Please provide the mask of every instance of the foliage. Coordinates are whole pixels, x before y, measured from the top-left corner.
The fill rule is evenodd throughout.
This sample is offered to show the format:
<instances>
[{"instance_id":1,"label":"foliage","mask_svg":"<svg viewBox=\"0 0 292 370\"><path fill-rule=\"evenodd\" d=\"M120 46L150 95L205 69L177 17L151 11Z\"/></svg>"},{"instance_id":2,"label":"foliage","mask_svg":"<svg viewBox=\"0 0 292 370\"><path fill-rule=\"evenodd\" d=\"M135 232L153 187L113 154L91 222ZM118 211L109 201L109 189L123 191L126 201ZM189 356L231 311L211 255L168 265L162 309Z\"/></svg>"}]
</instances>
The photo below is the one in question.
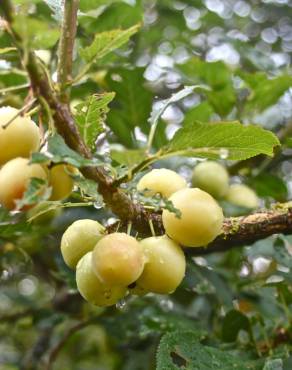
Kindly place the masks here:
<instances>
[{"instance_id":1,"label":"foliage","mask_svg":"<svg viewBox=\"0 0 292 370\"><path fill-rule=\"evenodd\" d=\"M250 185L261 199L262 205L268 207L276 201L286 202L291 194L291 124L292 120L291 35L291 6L285 1L248 2L242 1L100 0L81 0L78 13L78 26L75 44L72 75L66 87L71 92L70 101L79 132L92 153L92 158L86 158L69 147L53 125L53 112L44 104L34 103L30 112L44 133L41 151L32 154L31 162L46 164L66 163L77 168L102 166L132 200L144 204L148 211L166 209L177 212L171 202L158 196L150 198L136 191L136 183L149 166L171 168L180 173L190 182L192 169L199 159L209 158L218 160L228 168L234 182L242 182ZM292 368L291 341L292 316L291 235L277 235L224 252L188 258L188 269L182 285L170 296L147 295L143 297L127 297L115 307L103 309L92 306L84 301L77 292L74 274L61 259L59 247L62 234L73 221L83 218L94 219L106 225L116 221L115 215L107 208L95 182L79 173L74 175L75 189L67 201L49 201L50 191L39 193L45 183L33 178L17 208L41 202L42 207L34 215L27 212L8 212L0 206L0 368L4 370L29 369L73 369L132 370L221 369L288 370ZM58 51L63 11L62 0L14 0L18 14L14 25L23 38L24 55L19 56L4 22L0 17L0 105L21 108L31 101L30 81L25 68L29 49L47 52L47 59L38 54L51 85L58 91L57 73ZM247 215L248 210L221 201L225 216Z\"/></svg>"}]
</instances>

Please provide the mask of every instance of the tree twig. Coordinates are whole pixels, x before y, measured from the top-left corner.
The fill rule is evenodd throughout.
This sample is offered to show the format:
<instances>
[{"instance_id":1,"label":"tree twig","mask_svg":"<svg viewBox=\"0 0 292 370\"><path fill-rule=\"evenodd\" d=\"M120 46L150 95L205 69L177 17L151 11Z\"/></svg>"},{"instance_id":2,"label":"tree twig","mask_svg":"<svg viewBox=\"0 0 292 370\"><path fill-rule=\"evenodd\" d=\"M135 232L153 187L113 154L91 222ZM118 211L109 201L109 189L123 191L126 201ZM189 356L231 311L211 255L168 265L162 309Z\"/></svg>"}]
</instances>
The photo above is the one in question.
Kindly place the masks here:
<instances>
[{"instance_id":1,"label":"tree twig","mask_svg":"<svg viewBox=\"0 0 292 370\"><path fill-rule=\"evenodd\" d=\"M94 317L84 321L80 322L69 328L61 339L53 346L49 352L48 357L44 370L51 370L56 359L63 348L71 337L77 332L88 326L93 323L97 318L98 320L98 316L94 316Z\"/></svg>"},{"instance_id":2,"label":"tree twig","mask_svg":"<svg viewBox=\"0 0 292 370\"><path fill-rule=\"evenodd\" d=\"M79 4L79 0L64 0L64 13L62 25L62 29L58 53L59 57L58 62L58 79L60 90L60 96L61 100L65 102L68 101L68 91L70 84L72 80L72 73L73 55L75 39L77 28L77 15Z\"/></svg>"}]
</instances>

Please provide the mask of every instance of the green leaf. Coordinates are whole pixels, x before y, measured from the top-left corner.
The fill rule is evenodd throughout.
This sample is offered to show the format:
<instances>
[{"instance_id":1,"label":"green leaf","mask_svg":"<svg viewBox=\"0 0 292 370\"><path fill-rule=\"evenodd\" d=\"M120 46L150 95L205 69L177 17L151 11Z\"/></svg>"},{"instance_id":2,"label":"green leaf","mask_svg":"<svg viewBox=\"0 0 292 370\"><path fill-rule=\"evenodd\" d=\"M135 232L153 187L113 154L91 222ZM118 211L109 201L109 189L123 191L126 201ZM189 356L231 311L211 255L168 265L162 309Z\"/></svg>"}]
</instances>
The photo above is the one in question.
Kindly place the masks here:
<instances>
[{"instance_id":1,"label":"green leaf","mask_svg":"<svg viewBox=\"0 0 292 370\"><path fill-rule=\"evenodd\" d=\"M260 197L271 197L278 201L283 202L287 200L288 195L288 191L287 186L284 180L277 176L269 173L261 173L255 177L251 177L248 183L256 192Z\"/></svg>"},{"instance_id":2,"label":"green leaf","mask_svg":"<svg viewBox=\"0 0 292 370\"><path fill-rule=\"evenodd\" d=\"M209 88L207 86L199 85L196 86L187 86L185 87L181 90L176 93L173 94L170 98L163 101L160 107L156 110L152 110L149 120L149 122L151 126L149 137L149 146L152 146L152 141L153 143L154 136L159 120L160 117L169 105L179 101L180 100L191 94L196 89L207 89Z\"/></svg>"},{"instance_id":3,"label":"green leaf","mask_svg":"<svg viewBox=\"0 0 292 370\"><path fill-rule=\"evenodd\" d=\"M50 8L53 12L53 17L59 21L63 20L62 19L63 13L63 8L62 4L63 4L62 0L44 0L45 2Z\"/></svg>"},{"instance_id":4,"label":"green leaf","mask_svg":"<svg viewBox=\"0 0 292 370\"><path fill-rule=\"evenodd\" d=\"M28 205L32 205L48 199L51 193L51 189L49 188L45 188L45 187L47 183L45 180L38 178L31 178L30 182L22 198L22 199L16 201L17 207L17 209L20 209Z\"/></svg>"},{"instance_id":5,"label":"green leaf","mask_svg":"<svg viewBox=\"0 0 292 370\"><path fill-rule=\"evenodd\" d=\"M80 50L80 55L88 62L102 58L116 49L127 43L131 36L136 33L139 29L140 25L139 24L129 28L125 30L117 29L96 34L95 38L91 45L85 48Z\"/></svg>"},{"instance_id":6,"label":"green leaf","mask_svg":"<svg viewBox=\"0 0 292 370\"><path fill-rule=\"evenodd\" d=\"M280 144L278 139L272 132L265 130L258 126L252 125L243 125L236 121L232 122L208 123L195 122L189 124L178 130L167 146L163 148L163 155L167 156L172 155L184 155L198 157L203 157L215 159L220 158L234 160L243 160L261 154L272 156L274 147Z\"/></svg>"},{"instance_id":7,"label":"green leaf","mask_svg":"<svg viewBox=\"0 0 292 370\"><path fill-rule=\"evenodd\" d=\"M104 130L104 123L106 115L109 110L108 105L113 99L116 93L104 93L102 94L96 94L89 97L86 101L79 104L75 107L76 112L75 116L78 127L85 144L93 150L95 149L95 142L99 134L101 134Z\"/></svg>"},{"instance_id":8,"label":"green leaf","mask_svg":"<svg viewBox=\"0 0 292 370\"><path fill-rule=\"evenodd\" d=\"M256 370L260 370L261 366L256 363L245 361L226 352L221 351L215 348L200 344L200 334L195 332L188 331L180 332L177 331L169 333L163 336L160 342L157 354L157 365L156 370L179 370L183 369L192 370L213 370L217 369L232 370L246 370L251 369Z\"/></svg>"},{"instance_id":9,"label":"green leaf","mask_svg":"<svg viewBox=\"0 0 292 370\"><path fill-rule=\"evenodd\" d=\"M208 100L208 102L219 115L224 116L228 114L233 108L236 101L236 97L231 76L233 75L231 71L222 61L214 62L207 62L194 57L184 64L177 66L181 71L187 80L192 83L204 83L211 87L211 91L206 93Z\"/></svg>"},{"instance_id":10,"label":"green leaf","mask_svg":"<svg viewBox=\"0 0 292 370\"><path fill-rule=\"evenodd\" d=\"M18 14L15 21L15 27L17 31L21 34L25 41L31 48L36 49L46 49L51 47L55 45L59 37L59 31L57 27L53 27L47 23L41 21L37 19L27 17L23 14Z\"/></svg>"},{"instance_id":11,"label":"green leaf","mask_svg":"<svg viewBox=\"0 0 292 370\"><path fill-rule=\"evenodd\" d=\"M251 90L246 107L247 110L252 111L262 111L270 106L274 105L284 93L286 91L292 86L292 79L291 75L286 75L284 74L274 78L269 78L264 72L260 72L252 74L245 73L240 71L239 74L242 79L247 83Z\"/></svg>"},{"instance_id":12,"label":"green leaf","mask_svg":"<svg viewBox=\"0 0 292 370\"><path fill-rule=\"evenodd\" d=\"M83 197L88 197L92 198L95 202L99 202L102 206L103 205L103 201L102 197L98 192L98 188L96 182L92 180L84 178L83 176L73 176L74 182L74 183L80 190Z\"/></svg>"},{"instance_id":13,"label":"green leaf","mask_svg":"<svg viewBox=\"0 0 292 370\"><path fill-rule=\"evenodd\" d=\"M143 68L136 68L131 70L125 69L112 69L106 80L110 90L116 92L116 98L111 107L108 117L107 123L118 138L120 143L121 143L128 147L134 147L134 142L133 135L135 127L139 127L143 133L148 134L150 127L148 121L152 106L153 93L146 89L144 86L145 81L143 76L144 70Z\"/></svg>"},{"instance_id":14,"label":"green leaf","mask_svg":"<svg viewBox=\"0 0 292 370\"><path fill-rule=\"evenodd\" d=\"M186 125L195 121L205 122L209 122L211 117L214 112L214 111L211 106L207 101L205 101L191 109L186 112L184 118L183 125Z\"/></svg>"},{"instance_id":15,"label":"green leaf","mask_svg":"<svg viewBox=\"0 0 292 370\"><path fill-rule=\"evenodd\" d=\"M140 162L145 158L146 154L144 149L132 149L126 150L111 150L111 158L118 163L122 165L127 165L125 166L131 167L135 164L136 164Z\"/></svg>"},{"instance_id":16,"label":"green leaf","mask_svg":"<svg viewBox=\"0 0 292 370\"><path fill-rule=\"evenodd\" d=\"M50 161L54 163L65 163L70 164L75 167L79 168L87 166L97 166L103 163L95 158L90 159L86 159L76 152L69 148L62 137L58 134L54 134L48 138L48 145L47 152L43 153L33 153L31 157L31 163L44 163Z\"/></svg>"},{"instance_id":17,"label":"green leaf","mask_svg":"<svg viewBox=\"0 0 292 370\"><path fill-rule=\"evenodd\" d=\"M109 4L114 1L109 1L111 2L107 2L106 7L100 16L88 16L84 15L81 17L79 17L79 22L85 29L89 34L94 34L98 32L108 31L119 28L124 29L129 28L143 20L143 13L142 8L141 1L136 1L135 4L131 3L131 5L126 4L121 2L117 2L113 4ZM98 0L97 7L100 5Z\"/></svg>"},{"instance_id":18,"label":"green leaf","mask_svg":"<svg viewBox=\"0 0 292 370\"><path fill-rule=\"evenodd\" d=\"M233 309L228 312L224 318L223 322L222 331L222 337L223 341L227 342L231 342L235 341L240 330L244 330L248 332L250 327L250 324L248 318L243 314L239 311Z\"/></svg>"}]
</instances>

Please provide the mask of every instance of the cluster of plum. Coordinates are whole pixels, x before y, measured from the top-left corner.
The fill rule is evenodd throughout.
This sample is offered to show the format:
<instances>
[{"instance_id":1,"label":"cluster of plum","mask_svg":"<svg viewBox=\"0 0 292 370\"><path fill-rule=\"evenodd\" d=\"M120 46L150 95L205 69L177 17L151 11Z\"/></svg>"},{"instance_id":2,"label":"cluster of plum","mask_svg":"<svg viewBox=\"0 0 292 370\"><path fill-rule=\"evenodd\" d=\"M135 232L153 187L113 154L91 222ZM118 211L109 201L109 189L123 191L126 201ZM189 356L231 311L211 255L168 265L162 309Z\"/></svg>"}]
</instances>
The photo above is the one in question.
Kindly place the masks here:
<instances>
[{"instance_id":1,"label":"cluster of plum","mask_svg":"<svg viewBox=\"0 0 292 370\"><path fill-rule=\"evenodd\" d=\"M76 268L76 280L79 293L88 301L99 306L109 306L115 304L129 292L136 295L143 295L149 292L164 294L172 293L181 282L185 274L185 256L178 244L166 236L150 237L139 241L125 233L118 232L107 234L105 228L95 220L83 219L74 222L63 234L61 242L61 251L66 264L72 268Z\"/></svg>"},{"instance_id":2,"label":"cluster of plum","mask_svg":"<svg viewBox=\"0 0 292 370\"><path fill-rule=\"evenodd\" d=\"M259 208L259 200L255 192L249 187L243 184L229 184L229 175L226 169L219 163L212 161L205 161L197 165L193 171L192 182L193 186L198 187L207 192L217 199L224 199L237 206L253 209Z\"/></svg>"},{"instance_id":3,"label":"cluster of plum","mask_svg":"<svg viewBox=\"0 0 292 370\"><path fill-rule=\"evenodd\" d=\"M48 185L51 189L50 200L59 200L64 199L69 196L72 191L74 183L70 174L76 170L71 167L61 164L54 165L50 163L44 165L38 164L30 164L30 154L40 149L40 132L39 128L33 120L28 116L21 116L18 110L8 106L0 108L0 200L0 204L9 210L13 210L17 208L17 201L21 199L27 189L32 178L37 178L45 181L47 183L39 190L43 192Z\"/></svg>"},{"instance_id":4,"label":"cluster of plum","mask_svg":"<svg viewBox=\"0 0 292 370\"><path fill-rule=\"evenodd\" d=\"M162 219L166 234L161 236L154 236L139 240L127 234L118 232L107 234L105 228L96 221L87 219L75 221L64 233L61 242L61 251L66 264L72 268L76 268L76 279L78 290L87 301L99 306L109 306L115 304L127 294L142 295L149 293L168 294L174 292L181 282L185 274L186 262L182 246L194 247L205 246L217 237L221 232L223 220L223 213L221 208L213 197L204 190L197 188L189 188L185 179L175 172L168 169L153 169L141 178L137 185L137 189L150 197L158 193L171 201L174 207L179 210L180 216L164 208L162 215Z\"/></svg>"}]
</instances>

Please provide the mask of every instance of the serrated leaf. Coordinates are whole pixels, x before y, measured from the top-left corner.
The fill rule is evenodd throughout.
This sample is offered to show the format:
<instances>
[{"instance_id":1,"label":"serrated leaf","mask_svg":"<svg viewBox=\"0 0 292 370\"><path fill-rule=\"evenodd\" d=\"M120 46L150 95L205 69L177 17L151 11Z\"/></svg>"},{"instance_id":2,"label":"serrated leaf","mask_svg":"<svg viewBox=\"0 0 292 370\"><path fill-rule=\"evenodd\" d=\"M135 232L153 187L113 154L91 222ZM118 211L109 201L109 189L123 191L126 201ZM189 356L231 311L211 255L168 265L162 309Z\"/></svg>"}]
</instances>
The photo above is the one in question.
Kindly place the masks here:
<instances>
[{"instance_id":1,"label":"serrated leaf","mask_svg":"<svg viewBox=\"0 0 292 370\"><path fill-rule=\"evenodd\" d=\"M244 361L240 358L236 357L225 351L221 351L216 348L205 346L200 343L200 334L195 332L187 331L181 332L177 331L177 332L168 333L162 337L157 354L157 365L156 370L178 370L182 369L195 370L247 370L251 369L255 370L259 370L263 367L259 363Z\"/></svg>"},{"instance_id":2,"label":"serrated leaf","mask_svg":"<svg viewBox=\"0 0 292 370\"><path fill-rule=\"evenodd\" d=\"M237 121L231 122L209 123L202 123L197 121L185 126L176 132L173 138L166 147L163 148L163 155L185 155L189 156L210 158L215 159L220 158L234 160L243 160L261 154L272 156L274 147L280 144L278 139L273 133L255 125L243 125Z\"/></svg>"},{"instance_id":3,"label":"serrated leaf","mask_svg":"<svg viewBox=\"0 0 292 370\"><path fill-rule=\"evenodd\" d=\"M16 201L17 207L17 209L21 209L25 206L32 205L40 202L44 200L48 199L51 193L51 189L45 187L47 183L45 180L38 178L31 178L31 179L26 190L23 195L22 199Z\"/></svg>"},{"instance_id":4,"label":"serrated leaf","mask_svg":"<svg viewBox=\"0 0 292 370\"><path fill-rule=\"evenodd\" d=\"M80 55L88 62L102 58L116 49L127 43L131 36L136 33L139 29L140 25L135 25L125 30L119 29L108 31L103 32L96 35L94 40L91 45L85 48L80 50Z\"/></svg>"},{"instance_id":5,"label":"serrated leaf","mask_svg":"<svg viewBox=\"0 0 292 370\"><path fill-rule=\"evenodd\" d=\"M76 112L75 117L78 127L85 144L93 150L95 149L95 142L99 134L101 134L104 130L104 123L106 115L109 110L108 105L113 99L116 94L112 92L110 93L96 94L89 97L86 101L79 104L75 107Z\"/></svg>"},{"instance_id":6,"label":"serrated leaf","mask_svg":"<svg viewBox=\"0 0 292 370\"><path fill-rule=\"evenodd\" d=\"M96 166L102 164L102 162L95 158L89 159L84 158L79 154L68 147L65 142L63 138L57 134L53 134L55 135L50 136L48 140L48 145L47 152L43 153L32 153L31 163L43 163L49 161L56 163L65 163L70 164L75 167L79 168L87 166Z\"/></svg>"}]
</instances>

